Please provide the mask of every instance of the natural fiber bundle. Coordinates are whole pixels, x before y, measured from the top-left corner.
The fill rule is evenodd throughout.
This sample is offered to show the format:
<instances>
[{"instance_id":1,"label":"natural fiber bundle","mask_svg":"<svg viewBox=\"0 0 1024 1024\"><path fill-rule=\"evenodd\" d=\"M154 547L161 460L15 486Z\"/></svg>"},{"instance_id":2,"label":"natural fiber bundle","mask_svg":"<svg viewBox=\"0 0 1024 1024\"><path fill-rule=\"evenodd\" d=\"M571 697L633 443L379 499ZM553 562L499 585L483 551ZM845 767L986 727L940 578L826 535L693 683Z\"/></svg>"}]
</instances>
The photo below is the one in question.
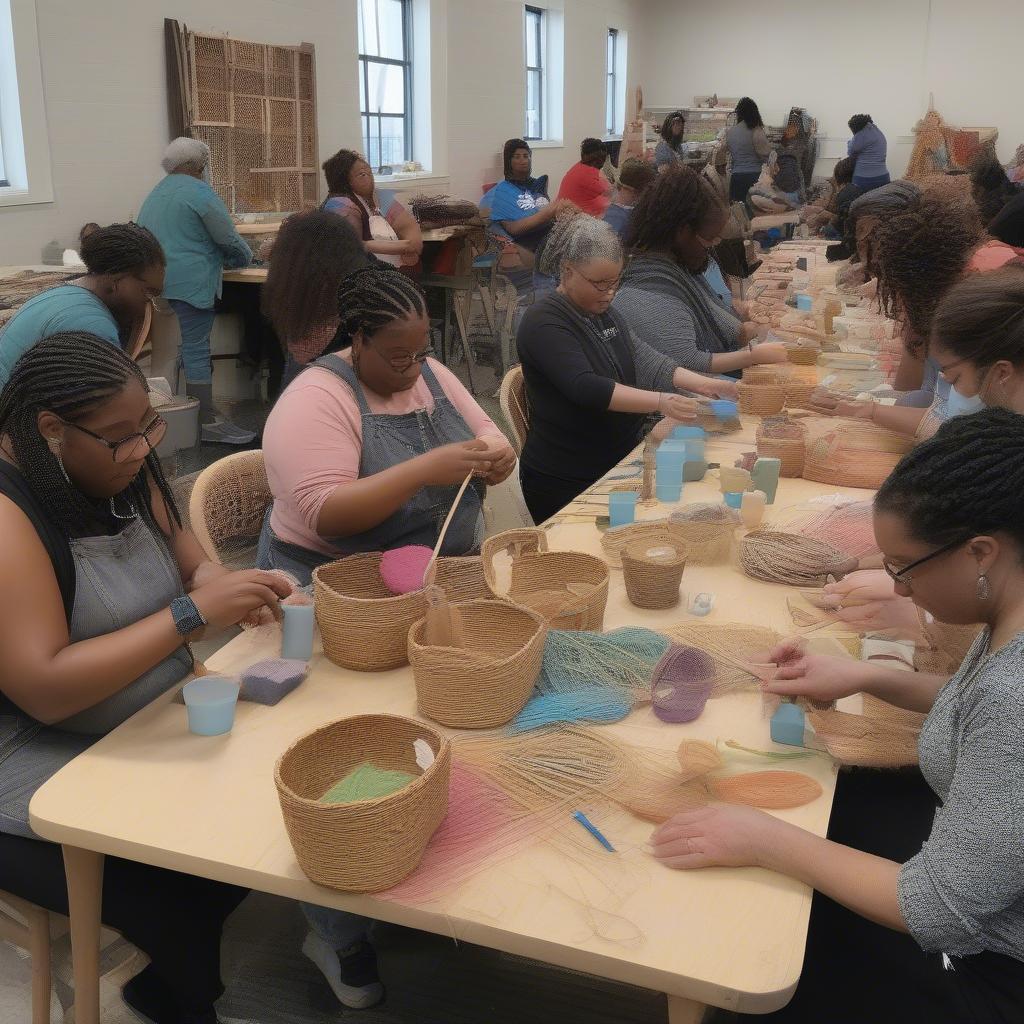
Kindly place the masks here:
<instances>
[{"instance_id":1,"label":"natural fiber bundle","mask_svg":"<svg viewBox=\"0 0 1024 1024\"><path fill-rule=\"evenodd\" d=\"M807 443L803 475L805 479L834 485L877 489L893 470L902 455L907 453L914 444L913 438L858 420L844 420Z\"/></svg>"},{"instance_id":2,"label":"natural fiber bundle","mask_svg":"<svg viewBox=\"0 0 1024 1024\"><path fill-rule=\"evenodd\" d=\"M331 661L343 667L363 671L379 671L398 667L407 663L407 641L410 628L427 611L423 590L399 596L392 595L383 582L380 572L381 552L354 555L319 567L313 571L316 616L323 642L324 652Z\"/></svg>"},{"instance_id":3,"label":"natural fiber bundle","mask_svg":"<svg viewBox=\"0 0 1024 1024\"><path fill-rule=\"evenodd\" d=\"M881 768L913 765L918 763L918 730L904 725L837 711L808 711L807 720L813 727L816 735L833 757L842 764Z\"/></svg>"},{"instance_id":4,"label":"natural fiber bundle","mask_svg":"<svg viewBox=\"0 0 1024 1024\"><path fill-rule=\"evenodd\" d=\"M646 520L608 529L602 535L601 543L606 562L613 567L622 568L622 553L626 547L635 544L647 544L654 546L665 544L682 546L685 542L683 533L670 518L669 519Z\"/></svg>"},{"instance_id":5,"label":"natural fiber bundle","mask_svg":"<svg viewBox=\"0 0 1024 1024\"><path fill-rule=\"evenodd\" d=\"M786 408L806 410L811 409L811 396L817 386L815 382L793 379L786 382L785 386L786 392Z\"/></svg>"},{"instance_id":6,"label":"natural fiber bundle","mask_svg":"<svg viewBox=\"0 0 1024 1024\"><path fill-rule=\"evenodd\" d=\"M274 777L286 829L301 870L317 884L352 892L377 892L395 884L416 869L427 843L447 813L450 758L450 742L421 722L389 715L366 715L338 720L306 734L290 746L276 763ZM389 795L353 803L327 804L320 799L338 780L367 761L380 769L405 772L416 777L410 784ZM435 758L425 770L417 762L416 742L427 744Z\"/></svg>"},{"instance_id":7,"label":"natural fiber bundle","mask_svg":"<svg viewBox=\"0 0 1024 1024\"><path fill-rule=\"evenodd\" d=\"M690 775L688 782L685 771L682 775L670 752L645 751L635 756L632 768L617 790L611 794L613 800L640 819L655 824L661 824L677 814L698 809L706 805L709 801L707 790L702 780L703 772Z\"/></svg>"},{"instance_id":8,"label":"natural fiber bundle","mask_svg":"<svg viewBox=\"0 0 1024 1024\"><path fill-rule=\"evenodd\" d=\"M693 564L706 565L723 564L728 562L731 554L736 524L730 521L720 522L712 522L689 520L680 521L673 519L679 529L679 537L686 546L687 560Z\"/></svg>"},{"instance_id":9,"label":"natural fiber bundle","mask_svg":"<svg viewBox=\"0 0 1024 1024\"><path fill-rule=\"evenodd\" d=\"M838 579L857 568L857 560L848 557L832 546L816 539L767 529L761 529L747 534L740 543L740 563L746 575L764 581L804 587L823 586L830 576Z\"/></svg>"},{"instance_id":10,"label":"natural fiber bundle","mask_svg":"<svg viewBox=\"0 0 1024 1024\"><path fill-rule=\"evenodd\" d=\"M654 713L660 720L671 723L687 723L695 720L701 715L715 685L716 671L714 661L699 648L673 645L655 669L652 680L652 705Z\"/></svg>"},{"instance_id":11,"label":"natural fiber bundle","mask_svg":"<svg viewBox=\"0 0 1024 1024\"><path fill-rule=\"evenodd\" d=\"M781 461L780 476L790 478L801 477L804 463L806 430L803 426L783 416L763 419L756 432L756 447L758 457L777 458Z\"/></svg>"},{"instance_id":12,"label":"natural fiber bundle","mask_svg":"<svg viewBox=\"0 0 1024 1024\"><path fill-rule=\"evenodd\" d=\"M509 732L516 734L563 723L589 722L606 723L618 722L627 717L634 708L633 696L601 685L595 685L563 693L537 694L529 700L510 725Z\"/></svg>"},{"instance_id":13,"label":"natural fiber bundle","mask_svg":"<svg viewBox=\"0 0 1024 1024\"><path fill-rule=\"evenodd\" d=\"M540 672L547 630L542 618L531 611L500 601L484 600L454 606L462 620L462 642L457 646L427 646L427 619L417 622L409 632L408 651L416 687L418 710L429 718L454 728L493 728L507 723L521 711L529 698Z\"/></svg>"},{"instance_id":14,"label":"natural fiber bundle","mask_svg":"<svg viewBox=\"0 0 1024 1024\"><path fill-rule=\"evenodd\" d=\"M683 543L666 543L660 540L631 543L622 553L623 574L627 595L631 603L641 609L666 609L676 605L680 598L680 588L687 557L687 545Z\"/></svg>"},{"instance_id":15,"label":"natural fiber bundle","mask_svg":"<svg viewBox=\"0 0 1024 1024\"><path fill-rule=\"evenodd\" d=\"M859 559L878 552L873 530L872 503L868 501L851 501L840 504L823 506L819 504L808 503L785 510L775 521L775 526L788 532L814 538L829 544L849 557Z\"/></svg>"},{"instance_id":16,"label":"natural fiber bundle","mask_svg":"<svg viewBox=\"0 0 1024 1024\"><path fill-rule=\"evenodd\" d=\"M926 714L900 708L870 694L862 694L862 714L867 718L879 722L901 726L919 731L927 718Z\"/></svg>"},{"instance_id":17,"label":"natural fiber bundle","mask_svg":"<svg viewBox=\"0 0 1024 1024\"><path fill-rule=\"evenodd\" d=\"M748 415L769 416L781 412L785 403L785 386L780 384L751 385L742 382L736 385L740 412Z\"/></svg>"},{"instance_id":18,"label":"natural fiber bundle","mask_svg":"<svg viewBox=\"0 0 1024 1024\"><path fill-rule=\"evenodd\" d=\"M712 660L715 670L715 681L708 697L714 698L730 692L747 689L759 689L765 666L757 663L757 659L761 658L781 641L781 635L771 629L743 624L724 624L720 625L686 621L663 630L673 643L700 650Z\"/></svg>"},{"instance_id":19,"label":"natural fiber bundle","mask_svg":"<svg viewBox=\"0 0 1024 1024\"><path fill-rule=\"evenodd\" d=\"M608 595L609 569L603 560L582 552L548 551L544 531L523 529L504 532L485 540L481 554L488 585L494 596L529 608L542 616L555 629L601 630ZM499 551L509 551L512 555L511 584L507 593L499 592L493 559Z\"/></svg>"},{"instance_id":20,"label":"natural fiber bundle","mask_svg":"<svg viewBox=\"0 0 1024 1024\"><path fill-rule=\"evenodd\" d=\"M704 741L694 740L683 740L677 750L677 759L681 774L681 781L686 782L704 775L721 767L723 759L714 745Z\"/></svg>"},{"instance_id":21,"label":"natural fiber bundle","mask_svg":"<svg viewBox=\"0 0 1024 1024\"><path fill-rule=\"evenodd\" d=\"M822 788L816 780L800 773L785 771L763 771L746 773L709 780L709 790L715 798L726 802L768 809L783 809L802 806L822 796Z\"/></svg>"},{"instance_id":22,"label":"natural fiber bundle","mask_svg":"<svg viewBox=\"0 0 1024 1024\"><path fill-rule=\"evenodd\" d=\"M740 526L741 518L737 511L721 503L700 502L683 505L671 514L669 518L670 522L684 524L693 522L704 523L727 524L733 527Z\"/></svg>"}]
</instances>

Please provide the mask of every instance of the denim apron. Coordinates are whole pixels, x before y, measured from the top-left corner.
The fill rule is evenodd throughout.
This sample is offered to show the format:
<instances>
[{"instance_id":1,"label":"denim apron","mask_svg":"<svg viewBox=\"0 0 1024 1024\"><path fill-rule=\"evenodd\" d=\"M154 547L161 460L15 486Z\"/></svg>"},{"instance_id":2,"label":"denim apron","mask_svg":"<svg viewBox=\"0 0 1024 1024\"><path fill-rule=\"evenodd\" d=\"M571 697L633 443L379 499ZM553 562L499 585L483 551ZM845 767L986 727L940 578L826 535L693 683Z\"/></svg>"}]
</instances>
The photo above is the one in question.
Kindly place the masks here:
<instances>
[{"instance_id":1,"label":"denim apron","mask_svg":"<svg viewBox=\"0 0 1024 1024\"><path fill-rule=\"evenodd\" d=\"M435 402L432 414L423 409L400 415L372 413L353 367L341 357L331 353L309 364L331 370L349 387L357 399L361 416L362 447L359 478L371 476L442 446L472 440L475 435L438 382L427 361L422 364L422 375ZM329 540L337 553L328 555L279 540L269 527L269 512L265 521L256 563L262 568L284 569L292 573L304 585L309 584L313 568L354 553L384 551L407 545L434 546L460 485L426 486L387 519L361 534ZM461 498L440 553L451 557L477 552L483 537L482 499L486 489L481 481L474 480Z\"/></svg>"}]
</instances>

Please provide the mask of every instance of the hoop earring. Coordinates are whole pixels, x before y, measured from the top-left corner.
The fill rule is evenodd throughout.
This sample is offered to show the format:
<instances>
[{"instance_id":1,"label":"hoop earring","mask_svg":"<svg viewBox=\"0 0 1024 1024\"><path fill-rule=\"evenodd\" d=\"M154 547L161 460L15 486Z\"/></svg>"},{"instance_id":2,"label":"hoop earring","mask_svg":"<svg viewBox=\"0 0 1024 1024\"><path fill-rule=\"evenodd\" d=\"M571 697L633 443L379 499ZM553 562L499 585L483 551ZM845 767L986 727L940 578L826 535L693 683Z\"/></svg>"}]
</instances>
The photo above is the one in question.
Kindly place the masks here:
<instances>
[{"instance_id":1,"label":"hoop earring","mask_svg":"<svg viewBox=\"0 0 1024 1024\"><path fill-rule=\"evenodd\" d=\"M981 573L978 577L976 587L976 595L979 601L985 601L989 600L991 596L991 587L987 575Z\"/></svg>"},{"instance_id":2,"label":"hoop earring","mask_svg":"<svg viewBox=\"0 0 1024 1024\"><path fill-rule=\"evenodd\" d=\"M70 479L62 460L62 442L59 438L53 437L47 437L46 442L47 446L57 462L60 470L66 482L71 483Z\"/></svg>"}]
</instances>

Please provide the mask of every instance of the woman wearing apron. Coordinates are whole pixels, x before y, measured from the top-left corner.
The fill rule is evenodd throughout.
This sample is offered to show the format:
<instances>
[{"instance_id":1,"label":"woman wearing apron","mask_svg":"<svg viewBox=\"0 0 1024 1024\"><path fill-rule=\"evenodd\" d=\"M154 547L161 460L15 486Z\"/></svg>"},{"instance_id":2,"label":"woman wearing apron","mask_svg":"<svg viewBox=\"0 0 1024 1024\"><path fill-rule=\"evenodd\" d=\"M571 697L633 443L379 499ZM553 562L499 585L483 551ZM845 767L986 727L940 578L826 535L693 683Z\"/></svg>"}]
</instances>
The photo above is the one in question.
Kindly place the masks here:
<instances>
[{"instance_id":1,"label":"woman wearing apron","mask_svg":"<svg viewBox=\"0 0 1024 1024\"><path fill-rule=\"evenodd\" d=\"M394 193L386 190L377 192L371 166L357 153L350 150L341 150L322 164L330 194L322 208L345 216L365 245L367 251L396 267L414 267L418 264L423 245L420 228L414 217L395 197Z\"/></svg>"},{"instance_id":2,"label":"woman wearing apron","mask_svg":"<svg viewBox=\"0 0 1024 1024\"><path fill-rule=\"evenodd\" d=\"M292 588L278 577L258 571L230 572L209 562L181 520L153 449L167 431L166 423L151 408L143 375L124 353L102 338L78 331L45 337L20 359L0 396L0 527L7 540L0 566L0 845L0 887L52 911L67 915L67 891L60 847L34 836L27 811L34 791L72 759L147 704L187 678L194 664L186 642L274 607ZM108 856L104 868L102 920L148 954L151 964L126 985L122 997L140 1019L163 1024L217 1024L214 1003L223 992L219 970L222 923L246 895L242 889Z\"/></svg>"}]
</instances>

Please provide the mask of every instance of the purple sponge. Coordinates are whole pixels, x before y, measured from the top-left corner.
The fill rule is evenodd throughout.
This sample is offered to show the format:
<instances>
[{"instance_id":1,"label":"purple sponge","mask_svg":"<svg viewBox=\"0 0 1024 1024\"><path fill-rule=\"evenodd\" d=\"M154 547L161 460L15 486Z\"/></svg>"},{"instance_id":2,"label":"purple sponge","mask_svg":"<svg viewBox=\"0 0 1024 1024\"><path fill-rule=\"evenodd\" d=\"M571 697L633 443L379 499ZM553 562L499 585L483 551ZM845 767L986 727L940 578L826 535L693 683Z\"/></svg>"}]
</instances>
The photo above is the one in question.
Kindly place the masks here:
<instances>
[{"instance_id":1,"label":"purple sponge","mask_svg":"<svg viewBox=\"0 0 1024 1024\"><path fill-rule=\"evenodd\" d=\"M308 663L302 660L290 659L266 659L252 665L241 674L240 681L241 685L240 698L246 700L267 705L275 705L284 697L302 683L308 673Z\"/></svg>"}]
</instances>

